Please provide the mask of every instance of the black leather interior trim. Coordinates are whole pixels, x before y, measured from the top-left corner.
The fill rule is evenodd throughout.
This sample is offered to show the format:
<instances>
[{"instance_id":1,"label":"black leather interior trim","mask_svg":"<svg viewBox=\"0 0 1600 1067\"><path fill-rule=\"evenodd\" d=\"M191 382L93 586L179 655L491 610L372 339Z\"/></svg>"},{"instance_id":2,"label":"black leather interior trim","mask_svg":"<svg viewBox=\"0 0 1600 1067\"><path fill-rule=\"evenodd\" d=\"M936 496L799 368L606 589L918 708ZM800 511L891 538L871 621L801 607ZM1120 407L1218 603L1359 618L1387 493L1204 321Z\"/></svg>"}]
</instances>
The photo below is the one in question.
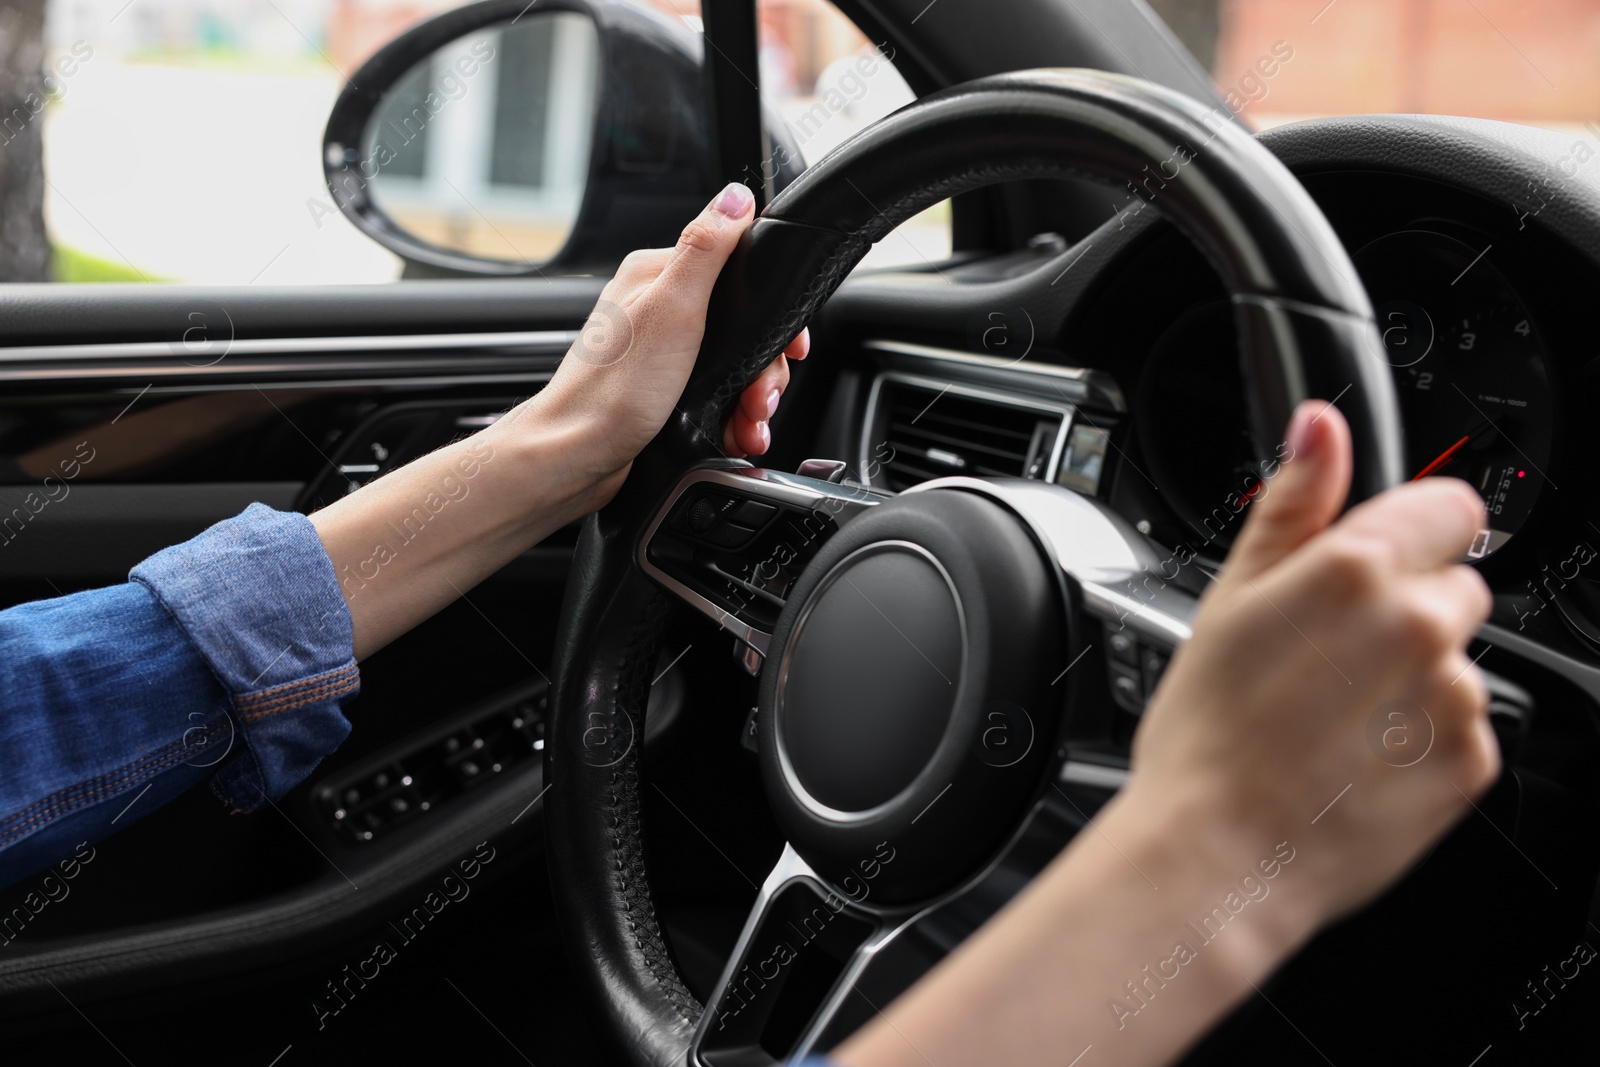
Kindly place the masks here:
<instances>
[{"instance_id":1,"label":"black leather interior trim","mask_svg":"<svg viewBox=\"0 0 1600 1067\"><path fill-rule=\"evenodd\" d=\"M512 826L542 789L543 771L536 761L508 773L505 778L480 787L473 804L441 811L421 825L418 837L376 858L338 854L339 867L351 880L334 871L302 889L261 903L137 929L34 942L19 937L0 957L0 1018L20 1019L60 1007L61 1000L51 983L79 1004L122 995L135 977L141 992L241 975L300 954L311 954L358 930L362 919L417 903L421 886L449 864L470 854L477 843L489 840L498 850L537 847L537 818L526 818ZM270 811L256 817L277 817Z\"/></svg>"},{"instance_id":2,"label":"black leather interior trim","mask_svg":"<svg viewBox=\"0 0 1600 1067\"><path fill-rule=\"evenodd\" d=\"M1073 0L1006 10L1007 32L993 33L994 8L981 4L933 5L927 0L841 0L838 6L870 35L880 26L896 48L910 54L913 69L939 79L939 85L928 84L927 76L912 82L920 96L939 87L1010 70L1052 66L1078 66L1142 77L1207 102L1222 102L1208 73L1142 0Z\"/></svg>"},{"instance_id":3,"label":"black leather interior trim","mask_svg":"<svg viewBox=\"0 0 1600 1067\"><path fill-rule=\"evenodd\" d=\"M451 334L371 335L367 336L242 338L224 342L227 350L214 356L258 357L316 352L349 354L394 354L423 351L467 350L563 351L577 339L577 330L548 330ZM107 359L163 358L176 355L189 356L191 365L203 365L199 359L181 351L180 341L161 342L127 342L106 344L0 347L0 365L44 359L67 361Z\"/></svg>"},{"instance_id":4,"label":"black leather interior trim","mask_svg":"<svg viewBox=\"0 0 1600 1067\"><path fill-rule=\"evenodd\" d=\"M471 280L419 280L377 285L307 286L224 286L96 284L13 284L0 287L0 344L11 346L177 340L194 324L191 313L223 311L235 338L261 338L520 331L532 327L577 328L599 297L606 278L564 277L558 278Z\"/></svg>"},{"instance_id":5,"label":"black leather interior trim","mask_svg":"<svg viewBox=\"0 0 1600 1067\"><path fill-rule=\"evenodd\" d=\"M25 364L0 364L0 382L72 383L76 386L162 383L163 387L202 383L237 389L244 382L299 380L329 385L374 383L392 385L420 383L440 385L461 383L542 380L553 374L567 348L537 354L508 353L485 356L472 352L441 351L409 354L398 357L382 354L324 356L308 345L305 355L225 358L208 366L197 366L194 361L175 356L159 361L114 358L88 361L43 359Z\"/></svg>"},{"instance_id":6,"label":"black leather interior trim","mask_svg":"<svg viewBox=\"0 0 1600 1067\"><path fill-rule=\"evenodd\" d=\"M1430 115L1372 115L1330 118L1290 124L1261 133L1259 140L1298 174L1330 171L1379 170L1427 178L1501 202L1528 226L1546 229L1596 263L1600 263L1600 152L1593 148L1593 138L1494 120ZM1575 150L1584 145L1589 156Z\"/></svg>"}]
</instances>

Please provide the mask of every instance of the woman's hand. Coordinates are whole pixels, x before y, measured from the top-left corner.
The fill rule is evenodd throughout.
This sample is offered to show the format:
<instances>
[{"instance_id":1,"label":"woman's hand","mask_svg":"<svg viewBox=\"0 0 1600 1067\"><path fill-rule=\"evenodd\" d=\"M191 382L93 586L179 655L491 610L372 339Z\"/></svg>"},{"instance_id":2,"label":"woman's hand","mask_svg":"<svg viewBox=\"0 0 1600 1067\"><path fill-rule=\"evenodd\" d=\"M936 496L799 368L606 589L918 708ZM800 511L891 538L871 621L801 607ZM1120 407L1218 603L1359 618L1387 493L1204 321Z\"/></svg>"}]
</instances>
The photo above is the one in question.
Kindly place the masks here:
<instances>
[{"instance_id":1,"label":"woman's hand","mask_svg":"<svg viewBox=\"0 0 1600 1067\"><path fill-rule=\"evenodd\" d=\"M580 426L592 440L588 453L596 481L614 492L635 455L657 434L677 403L700 348L711 289L738 240L753 221L753 197L746 186L732 182L684 229L675 247L635 251L624 259L549 386L526 407L544 417ZM810 338L804 329L745 391L724 428L722 448L731 456L760 455L770 446L769 422L789 381L788 360L806 358Z\"/></svg>"},{"instance_id":2,"label":"woman's hand","mask_svg":"<svg viewBox=\"0 0 1600 1067\"><path fill-rule=\"evenodd\" d=\"M634 252L623 262L549 386L489 427L390 473L311 516L335 569L351 614L356 659L365 657L439 610L550 533L602 506L619 488L635 456L660 431L684 389L700 347L711 289L741 235L753 220L753 197L743 185L732 184L686 227L675 248ZM805 358L810 340L803 330L745 392L724 429L724 447L732 455L761 454L771 442L768 422L789 379L787 360Z\"/></svg>"},{"instance_id":3,"label":"woman's hand","mask_svg":"<svg viewBox=\"0 0 1600 1067\"><path fill-rule=\"evenodd\" d=\"M1202 599L1191 641L1175 655L1134 739L1132 778L1121 802L1151 813L1188 807L1212 817L1216 836L1248 834L1254 850L1288 839L1301 857L1292 870L1311 921L1321 923L1362 904L1404 871L1498 775L1498 749L1486 715L1486 685L1463 650L1492 607L1488 588L1476 570L1459 563L1485 518L1480 498L1467 484L1451 478L1431 478L1394 488L1338 517L1350 485L1350 432L1336 408L1310 401L1296 411L1287 435L1292 457L1260 493L1220 576Z\"/></svg>"},{"instance_id":4,"label":"woman's hand","mask_svg":"<svg viewBox=\"0 0 1600 1067\"><path fill-rule=\"evenodd\" d=\"M1388 491L1335 520L1350 487L1349 431L1337 410L1316 401L1298 408L1287 433L1293 457L1259 494L1221 575L1202 598L1191 641L1174 656L1136 734L1129 784L1021 895L877 1019L834 1051L845 1067L927 1067L926 1049L937 1049L939 1067L1016 1067L1092 1056L1094 1064L1150 1067L1171 1062L1244 998L1323 924L1364 902L1401 875L1495 778L1499 764L1482 678L1462 649L1489 611L1489 594L1476 572L1457 564L1483 520L1482 506L1468 485L1431 478Z\"/></svg>"}]
</instances>

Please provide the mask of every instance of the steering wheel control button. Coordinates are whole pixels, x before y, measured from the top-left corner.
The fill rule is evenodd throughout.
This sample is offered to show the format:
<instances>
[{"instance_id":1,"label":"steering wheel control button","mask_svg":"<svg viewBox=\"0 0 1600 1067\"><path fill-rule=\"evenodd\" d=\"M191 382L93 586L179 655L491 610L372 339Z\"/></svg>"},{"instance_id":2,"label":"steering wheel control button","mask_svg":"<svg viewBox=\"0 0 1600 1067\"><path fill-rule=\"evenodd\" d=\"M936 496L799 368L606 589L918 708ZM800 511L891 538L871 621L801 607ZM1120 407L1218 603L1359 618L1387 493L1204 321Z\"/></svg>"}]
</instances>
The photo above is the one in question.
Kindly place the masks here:
<instances>
[{"instance_id":1,"label":"steering wheel control button","mask_svg":"<svg viewBox=\"0 0 1600 1067\"><path fill-rule=\"evenodd\" d=\"M1138 643L1133 635L1126 631L1110 631L1107 636L1106 648L1112 659L1131 666L1138 664L1140 659Z\"/></svg>"},{"instance_id":2,"label":"steering wheel control button","mask_svg":"<svg viewBox=\"0 0 1600 1067\"><path fill-rule=\"evenodd\" d=\"M756 532L754 528L741 525L728 520L705 536L707 542L718 547L729 548L738 548L743 546L753 537Z\"/></svg>"},{"instance_id":3,"label":"steering wheel control button","mask_svg":"<svg viewBox=\"0 0 1600 1067\"><path fill-rule=\"evenodd\" d=\"M732 549L743 547L780 510L774 505L718 490L702 490L678 505L668 525L715 547Z\"/></svg>"},{"instance_id":4,"label":"steering wheel control button","mask_svg":"<svg viewBox=\"0 0 1600 1067\"><path fill-rule=\"evenodd\" d=\"M1006 507L976 492L942 489L901 495L864 512L832 536L800 575L776 625L762 682L755 737L768 798L789 842L819 875L841 886L861 856L892 847L897 858L873 883L874 900L885 905L923 901L970 876L1002 849L1024 811L1039 796L1059 729L1063 690L1052 690L1046 665L1065 641L1063 591L1052 565L1024 521Z\"/></svg>"},{"instance_id":5,"label":"steering wheel control button","mask_svg":"<svg viewBox=\"0 0 1600 1067\"><path fill-rule=\"evenodd\" d=\"M1136 714L1142 713L1144 706L1144 692L1141 674L1137 669L1114 661L1110 665L1110 684L1113 697L1121 707Z\"/></svg>"},{"instance_id":6,"label":"steering wheel control button","mask_svg":"<svg viewBox=\"0 0 1600 1067\"><path fill-rule=\"evenodd\" d=\"M1141 646L1140 663L1143 680L1143 694L1146 700L1152 695L1162 676L1170 659L1170 652L1151 646Z\"/></svg>"},{"instance_id":7,"label":"steering wheel control button","mask_svg":"<svg viewBox=\"0 0 1600 1067\"><path fill-rule=\"evenodd\" d=\"M702 495L690 506L685 514L687 528L694 533L703 533L710 530L718 522L725 511L732 503L731 498Z\"/></svg>"},{"instance_id":8,"label":"steering wheel control button","mask_svg":"<svg viewBox=\"0 0 1600 1067\"><path fill-rule=\"evenodd\" d=\"M1159 683L1172 654L1170 649L1140 637L1127 627L1107 621L1104 626L1108 683L1116 705L1135 715L1142 714L1145 705Z\"/></svg>"},{"instance_id":9,"label":"steering wheel control button","mask_svg":"<svg viewBox=\"0 0 1600 1067\"><path fill-rule=\"evenodd\" d=\"M731 522L754 528L758 528L777 513L778 507L752 499L746 499L735 507L728 517Z\"/></svg>"},{"instance_id":10,"label":"steering wheel control button","mask_svg":"<svg viewBox=\"0 0 1600 1067\"><path fill-rule=\"evenodd\" d=\"M644 570L759 653L765 654L773 627L798 576L817 551L851 514L879 503L882 497L856 488L800 479L777 471L742 466L728 469L709 468L691 473L642 542L639 561Z\"/></svg>"}]
</instances>

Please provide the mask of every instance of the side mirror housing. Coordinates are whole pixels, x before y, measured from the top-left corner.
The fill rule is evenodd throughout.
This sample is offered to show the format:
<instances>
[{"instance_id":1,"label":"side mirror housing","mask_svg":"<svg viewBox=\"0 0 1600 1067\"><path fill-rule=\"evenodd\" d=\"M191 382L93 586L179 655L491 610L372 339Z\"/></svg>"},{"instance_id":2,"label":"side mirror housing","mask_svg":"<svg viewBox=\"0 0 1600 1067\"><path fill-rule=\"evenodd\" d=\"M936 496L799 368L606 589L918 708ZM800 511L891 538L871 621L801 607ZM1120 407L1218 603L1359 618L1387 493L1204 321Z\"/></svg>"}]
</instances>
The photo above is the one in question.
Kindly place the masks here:
<instances>
[{"instance_id":1,"label":"side mirror housing","mask_svg":"<svg viewBox=\"0 0 1600 1067\"><path fill-rule=\"evenodd\" d=\"M425 20L380 49L350 78L333 106L324 135L323 167L334 202L358 228L405 259L407 276L517 276L544 273L609 273L632 248L672 245L682 227L728 179L716 174L704 68L704 38L684 21L624 0L542 0L535 8L524 0L484 0ZM769 113L767 125L774 146L768 167L779 189L800 172L802 162L782 123Z\"/></svg>"}]
</instances>

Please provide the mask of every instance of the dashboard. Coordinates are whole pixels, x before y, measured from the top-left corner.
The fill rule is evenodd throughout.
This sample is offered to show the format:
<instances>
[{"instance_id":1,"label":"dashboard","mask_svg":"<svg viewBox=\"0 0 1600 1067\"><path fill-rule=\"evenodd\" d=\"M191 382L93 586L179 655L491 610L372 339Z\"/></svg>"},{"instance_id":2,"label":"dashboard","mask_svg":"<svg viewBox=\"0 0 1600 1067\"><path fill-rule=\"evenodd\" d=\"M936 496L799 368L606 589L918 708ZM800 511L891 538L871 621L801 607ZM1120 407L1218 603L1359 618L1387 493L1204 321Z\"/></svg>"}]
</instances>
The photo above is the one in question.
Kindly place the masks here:
<instances>
[{"instance_id":1,"label":"dashboard","mask_svg":"<svg viewBox=\"0 0 1600 1067\"><path fill-rule=\"evenodd\" d=\"M1410 479L1449 475L1469 482L1484 499L1488 521L1466 553L1467 560L1483 560L1506 547L1529 520L1549 483L1556 412L1551 376L1554 357L1522 293L1493 258L1494 240L1468 222L1420 217L1409 226L1377 236L1356 249L1352 257L1371 297L1401 410ZM1140 391L1140 444L1158 469L1170 473L1175 513L1184 523L1205 529L1216 517L1204 493L1228 484L1228 492L1215 500L1226 510L1228 532L1254 490L1258 444L1250 440L1236 414L1203 428L1186 408L1222 381L1234 386L1231 309L1225 301L1212 299L1186 309L1176 317L1147 356Z\"/></svg>"},{"instance_id":2,"label":"dashboard","mask_svg":"<svg viewBox=\"0 0 1600 1067\"><path fill-rule=\"evenodd\" d=\"M1484 500L1488 521L1466 553L1497 594L1496 621L1572 650L1600 650L1595 582L1585 568L1600 540L1583 426L1596 400L1594 353L1586 325L1598 278L1595 266L1557 235L1528 228L1510 204L1413 176L1369 171L1334 171L1304 177L1346 246L1372 301L1403 420L1408 477L1453 476L1469 482ZM1220 292L1194 294L1205 283L1194 277L1176 301L1144 300L1144 314L1154 313L1161 330L1148 347L1111 361L1117 378L1135 382L1129 463L1144 461L1159 491L1128 480L1129 505L1146 512L1156 537L1190 542L1213 559L1225 552L1254 492L1253 460L1262 449L1247 430L1230 311ZM1168 234L1153 243L1172 270L1210 272L1196 258L1177 255ZM1129 287L1131 276L1110 282L1112 290Z\"/></svg>"},{"instance_id":3,"label":"dashboard","mask_svg":"<svg viewBox=\"0 0 1600 1067\"><path fill-rule=\"evenodd\" d=\"M1263 138L1296 172L1344 243L1372 301L1405 430L1407 478L1448 475L1471 483L1485 502L1487 521L1465 555L1497 594L1493 622L1590 663L1600 659L1600 512L1585 426L1600 397L1600 367L1589 322L1600 287L1600 176L1562 170L1568 136L1495 123L1395 116L1357 120L1324 120L1273 131ZM1008 312L969 312L964 334L943 346L874 339L865 345L876 359L855 454L865 468L874 450L890 454L874 483L895 490L941 473L1022 474L1101 497L1165 550L1184 548L1209 569L1220 565L1258 487L1260 460L1287 446L1253 440L1248 428L1231 305L1214 270L1177 230L1148 212L1134 224L1119 218L1065 251L1068 271L1021 255L943 272L996 291L986 304ZM990 346L972 319L1021 325L1010 352Z\"/></svg>"},{"instance_id":4,"label":"dashboard","mask_svg":"<svg viewBox=\"0 0 1600 1067\"><path fill-rule=\"evenodd\" d=\"M1407 477L1454 476L1469 482L1484 500L1489 520L1466 553L1467 561L1484 561L1506 550L1560 487L1550 471L1559 462L1558 437L1572 422L1590 353L1569 341L1582 325L1572 319L1581 302L1551 301L1550 294L1573 287L1569 265L1533 249L1519 249L1499 233L1494 205L1459 197L1442 206L1440 192L1394 175L1324 175L1311 183L1329 208L1371 298L1406 432ZM1179 527L1201 530L1209 545L1224 550L1255 484L1252 475L1261 444L1250 440L1244 424L1230 307L1220 294L1163 310L1165 328L1142 357L1123 364L1123 374L1137 377L1138 445L1168 492L1163 494ZM1386 204L1381 220L1359 205Z\"/></svg>"}]
</instances>

